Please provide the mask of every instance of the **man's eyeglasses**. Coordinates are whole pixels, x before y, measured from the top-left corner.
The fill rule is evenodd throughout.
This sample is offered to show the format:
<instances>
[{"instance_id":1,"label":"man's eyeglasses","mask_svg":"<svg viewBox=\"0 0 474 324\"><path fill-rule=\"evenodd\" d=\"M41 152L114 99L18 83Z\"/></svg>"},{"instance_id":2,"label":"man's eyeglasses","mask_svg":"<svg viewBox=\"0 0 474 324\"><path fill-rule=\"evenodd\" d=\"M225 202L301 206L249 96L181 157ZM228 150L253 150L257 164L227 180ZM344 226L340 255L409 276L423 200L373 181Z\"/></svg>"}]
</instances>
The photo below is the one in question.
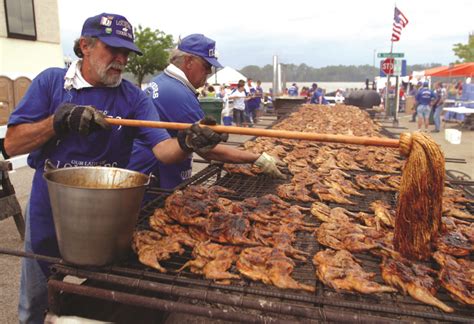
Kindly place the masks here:
<instances>
[{"instance_id":1,"label":"man's eyeglasses","mask_svg":"<svg viewBox=\"0 0 474 324\"><path fill-rule=\"evenodd\" d=\"M195 56L196 60L197 58L198 60L204 68L207 74L211 74L212 72L212 65L205 60L199 57Z\"/></svg>"}]
</instances>

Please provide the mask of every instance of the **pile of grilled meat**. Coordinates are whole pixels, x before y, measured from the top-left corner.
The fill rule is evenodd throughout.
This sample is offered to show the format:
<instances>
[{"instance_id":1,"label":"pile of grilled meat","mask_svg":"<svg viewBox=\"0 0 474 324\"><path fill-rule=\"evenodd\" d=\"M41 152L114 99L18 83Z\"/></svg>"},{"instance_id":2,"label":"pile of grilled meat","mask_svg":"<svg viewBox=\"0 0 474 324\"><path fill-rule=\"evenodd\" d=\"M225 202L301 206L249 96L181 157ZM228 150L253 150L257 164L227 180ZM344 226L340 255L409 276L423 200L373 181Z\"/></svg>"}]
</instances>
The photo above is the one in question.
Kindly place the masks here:
<instances>
[{"instance_id":1,"label":"pile of grilled meat","mask_svg":"<svg viewBox=\"0 0 474 324\"><path fill-rule=\"evenodd\" d=\"M222 284L228 284L245 278L282 288L315 292L316 279L337 291L367 294L403 292L424 303L435 306L450 313L454 309L435 297L437 290L441 285L457 302L474 306L474 263L472 259L474 248L474 216L464 207L474 202L466 198L461 191L446 187L443 200L443 230L433 247L433 263L424 264L405 259L393 249L394 201L398 190L403 163L395 149L277 139L259 138L245 143L244 148L256 153L267 152L287 162L289 179L275 187L275 193L236 201L221 197L230 190L217 186L190 186L169 196L164 207L156 210L149 220L149 230L136 231L133 241L133 248L142 263L163 272L168 271L160 263L175 254L183 254L185 246L191 249L193 258L184 264L178 271L188 270ZM367 114L356 107L306 105L272 128L298 131L365 136L380 136L380 127L371 120ZM291 276L297 263L308 263L312 260L315 271L315 281L311 284L299 282ZM299 232L309 233L323 247L314 256L295 247ZM353 254L368 253L379 260L382 282L375 282L376 273L364 271L363 264ZM228 173L238 173L253 177L261 177L258 170L250 166L224 165ZM376 199L377 193L383 193Z\"/></svg>"}]
</instances>

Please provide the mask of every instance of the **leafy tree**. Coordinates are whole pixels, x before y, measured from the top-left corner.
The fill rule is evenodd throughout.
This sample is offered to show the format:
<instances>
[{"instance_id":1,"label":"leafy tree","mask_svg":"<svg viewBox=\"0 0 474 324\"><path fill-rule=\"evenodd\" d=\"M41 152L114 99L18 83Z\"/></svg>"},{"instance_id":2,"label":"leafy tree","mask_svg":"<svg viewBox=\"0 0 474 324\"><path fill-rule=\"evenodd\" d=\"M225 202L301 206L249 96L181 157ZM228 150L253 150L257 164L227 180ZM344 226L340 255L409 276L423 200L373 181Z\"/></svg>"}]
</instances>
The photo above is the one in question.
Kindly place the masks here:
<instances>
[{"instance_id":1,"label":"leafy tree","mask_svg":"<svg viewBox=\"0 0 474 324\"><path fill-rule=\"evenodd\" d=\"M474 34L470 34L468 44L462 44L460 43L454 44L453 50L456 56L457 56L462 60L457 60L456 63L474 62Z\"/></svg>"},{"instance_id":2,"label":"leafy tree","mask_svg":"<svg viewBox=\"0 0 474 324\"><path fill-rule=\"evenodd\" d=\"M144 56L130 55L128 63L125 70L132 73L136 79L138 84L141 84L144 78L148 74L153 74L158 71L162 71L167 66L169 55L168 50L173 47L173 39L172 35L168 35L161 31L157 30L152 31L149 27L143 29L141 25L134 29L135 39L135 43L142 52Z\"/></svg>"}]
</instances>

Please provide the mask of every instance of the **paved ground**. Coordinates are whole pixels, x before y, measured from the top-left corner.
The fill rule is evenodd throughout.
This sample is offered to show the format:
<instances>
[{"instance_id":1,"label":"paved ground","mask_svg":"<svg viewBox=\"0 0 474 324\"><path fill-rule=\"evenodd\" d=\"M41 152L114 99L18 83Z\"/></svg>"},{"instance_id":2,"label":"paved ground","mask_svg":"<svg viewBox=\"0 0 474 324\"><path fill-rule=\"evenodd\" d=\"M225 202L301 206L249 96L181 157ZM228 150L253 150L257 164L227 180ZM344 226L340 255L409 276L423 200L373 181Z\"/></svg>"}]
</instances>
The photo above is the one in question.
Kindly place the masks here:
<instances>
[{"instance_id":1,"label":"paved ground","mask_svg":"<svg viewBox=\"0 0 474 324\"><path fill-rule=\"evenodd\" d=\"M0 323L17 323L18 286L20 269L20 258L7 256L0 253L0 301ZM444 139L444 132L432 134L433 138L441 145L446 157L453 158L466 159L467 164L451 163L446 163L446 169L449 170L461 171L474 180L474 131L462 130L462 142L458 145L451 144ZM31 169L25 167L10 173L10 176L23 210L27 201L29 193L31 180L33 173ZM0 221L0 247L3 248L22 250L22 243L17 232L13 218L10 218ZM399 127L406 127L405 131L412 131L416 129L415 123L409 123L410 116L404 116L403 113L400 117ZM249 137L238 136L231 136L230 141L240 142ZM202 164L196 164L196 170L201 169L207 165ZM459 129L459 126L455 124L448 124L447 127ZM385 126L391 126L392 122L380 122ZM387 128L391 131L399 132L403 130L399 129ZM171 322L182 322L182 317L181 319ZM267 125L270 121L265 122Z\"/></svg>"}]
</instances>

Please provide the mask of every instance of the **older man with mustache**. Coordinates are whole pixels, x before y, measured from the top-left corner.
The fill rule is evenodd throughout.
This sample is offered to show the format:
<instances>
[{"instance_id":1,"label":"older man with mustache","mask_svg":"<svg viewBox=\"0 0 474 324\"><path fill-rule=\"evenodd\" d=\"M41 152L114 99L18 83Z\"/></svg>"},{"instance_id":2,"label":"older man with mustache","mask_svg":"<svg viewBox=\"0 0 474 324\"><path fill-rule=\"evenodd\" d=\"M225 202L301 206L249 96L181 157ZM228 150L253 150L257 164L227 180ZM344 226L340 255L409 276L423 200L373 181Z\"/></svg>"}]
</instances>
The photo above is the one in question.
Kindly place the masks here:
<instances>
[{"instance_id":1,"label":"older man with mustache","mask_svg":"<svg viewBox=\"0 0 474 324\"><path fill-rule=\"evenodd\" d=\"M23 99L10 117L4 145L5 152L10 155L29 153L28 162L35 171L30 198L26 211L25 251L51 256L59 256L58 248L47 187L43 174L46 161L50 161L58 168L80 166L102 166L125 167L131 155L133 139L140 138L159 160L164 163L182 162L192 151L209 150L226 137L195 125L190 129L181 132L176 139L171 139L165 130L147 128L111 127L104 117L146 120L160 120L151 100L138 88L121 77L130 53L142 54L134 43L133 28L126 18L120 15L104 13L87 19L84 24L80 38L75 42L74 51L80 59L72 64L68 69L52 68L45 70L35 78ZM20 323L43 323L47 302L47 281L49 271L47 263L25 258L22 264L19 313Z\"/></svg>"}]
</instances>

